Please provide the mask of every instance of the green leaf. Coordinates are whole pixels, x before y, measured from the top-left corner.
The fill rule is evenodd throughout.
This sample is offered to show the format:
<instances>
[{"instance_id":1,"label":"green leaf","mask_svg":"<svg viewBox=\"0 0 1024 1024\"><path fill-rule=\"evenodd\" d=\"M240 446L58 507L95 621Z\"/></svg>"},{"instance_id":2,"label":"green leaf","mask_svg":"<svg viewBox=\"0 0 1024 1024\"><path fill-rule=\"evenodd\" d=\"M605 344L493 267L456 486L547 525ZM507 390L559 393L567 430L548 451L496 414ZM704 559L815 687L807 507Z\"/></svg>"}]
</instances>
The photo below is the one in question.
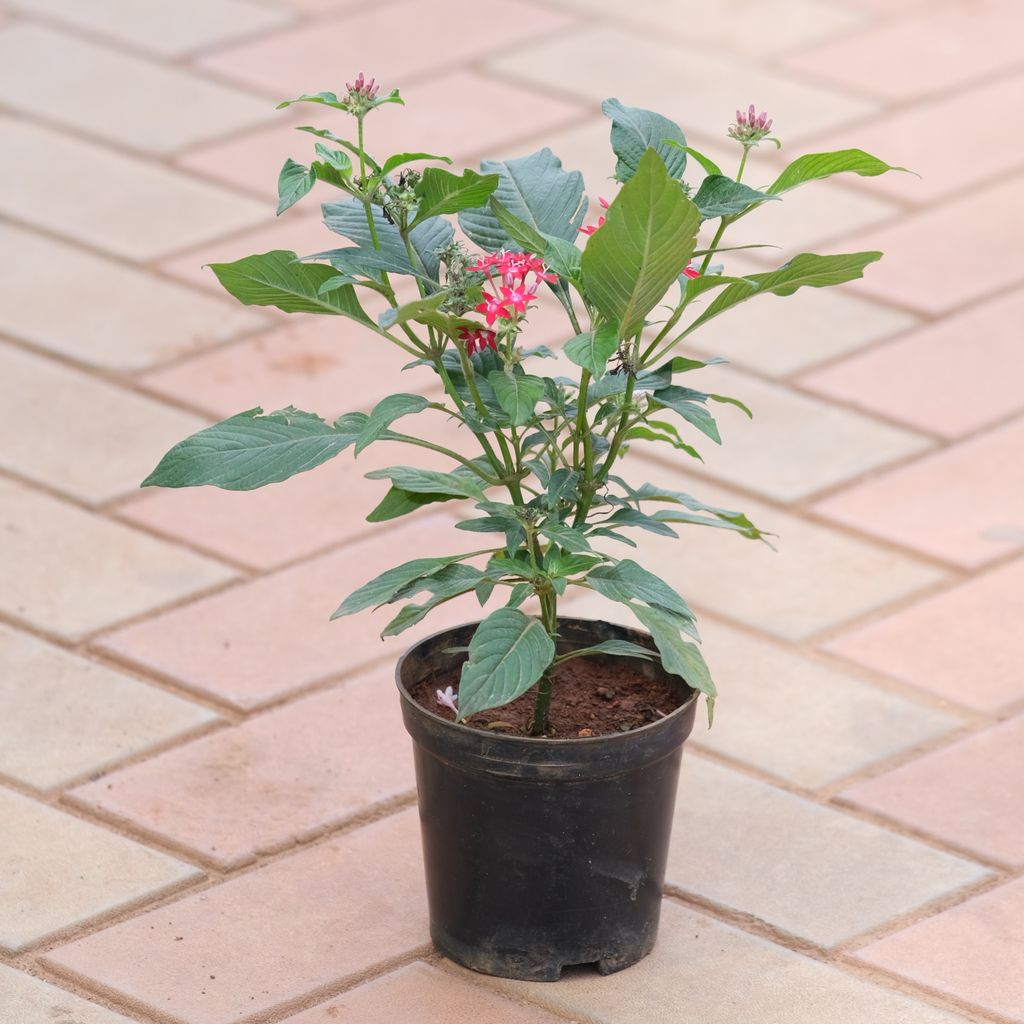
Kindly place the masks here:
<instances>
[{"instance_id":1,"label":"green leaf","mask_svg":"<svg viewBox=\"0 0 1024 1024\"><path fill-rule=\"evenodd\" d=\"M720 174L713 174L704 179L693 200L704 220L742 213L752 205L770 200L778 201L778 197L752 188Z\"/></svg>"},{"instance_id":2,"label":"green leaf","mask_svg":"<svg viewBox=\"0 0 1024 1024\"><path fill-rule=\"evenodd\" d=\"M386 479L391 481L394 486L414 494L439 494L483 500L484 494L480 486L468 477L451 473L407 467L391 467L372 471L364 476L368 479Z\"/></svg>"},{"instance_id":3,"label":"green leaf","mask_svg":"<svg viewBox=\"0 0 1024 1024\"><path fill-rule=\"evenodd\" d=\"M548 237L547 246L543 253L544 259L550 270L565 280L569 280L578 286L582 281L581 270L582 253L575 244L564 239L555 237Z\"/></svg>"},{"instance_id":4,"label":"green leaf","mask_svg":"<svg viewBox=\"0 0 1024 1024\"><path fill-rule=\"evenodd\" d=\"M589 541L580 531L566 525L558 523L548 523L540 528L539 532L555 544L571 553L580 553L592 550Z\"/></svg>"},{"instance_id":5,"label":"green leaf","mask_svg":"<svg viewBox=\"0 0 1024 1024\"><path fill-rule=\"evenodd\" d=\"M683 517L657 512L656 517L660 521L682 522L713 526L735 530L750 539L764 539L764 535L744 514L706 504L686 493L662 488L646 483L636 490L628 486L621 479L616 477L616 482L620 483L634 501L651 501L681 504L692 512L707 512L715 519L707 519L699 516Z\"/></svg>"},{"instance_id":6,"label":"green leaf","mask_svg":"<svg viewBox=\"0 0 1024 1024\"><path fill-rule=\"evenodd\" d=\"M720 168L710 157L687 145L679 147L688 155L693 157L709 175L719 175L723 173ZM671 140L666 140L667 144L673 146L678 146L678 143Z\"/></svg>"},{"instance_id":7,"label":"green leaf","mask_svg":"<svg viewBox=\"0 0 1024 1024\"><path fill-rule=\"evenodd\" d=\"M576 657L606 654L618 656L638 657L647 660L653 660L655 656L651 650L633 642L621 640L607 640L593 646L574 650L557 658L558 664Z\"/></svg>"},{"instance_id":8,"label":"green leaf","mask_svg":"<svg viewBox=\"0 0 1024 1024\"><path fill-rule=\"evenodd\" d=\"M604 322L594 331L585 332L569 340L564 347L565 355L574 363L589 371L595 380L600 380L604 373L608 361L618 348L619 336L617 323Z\"/></svg>"},{"instance_id":9,"label":"green leaf","mask_svg":"<svg viewBox=\"0 0 1024 1024\"><path fill-rule=\"evenodd\" d=\"M405 587L412 582L435 573L447 566L459 561L468 556L462 554L450 556L415 559L388 570L361 586L347 597L331 616L332 620L389 602Z\"/></svg>"},{"instance_id":10,"label":"green leaf","mask_svg":"<svg viewBox=\"0 0 1024 1024\"><path fill-rule=\"evenodd\" d=\"M468 658L463 666L459 690L459 719L463 721L479 711L507 704L524 693L539 680L554 659L556 646L540 622L513 608L503 608L495 611L481 623L470 642Z\"/></svg>"},{"instance_id":11,"label":"green leaf","mask_svg":"<svg viewBox=\"0 0 1024 1024\"><path fill-rule=\"evenodd\" d=\"M389 602L407 598L424 589L431 594L430 599L423 603L406 605L384 628L380 635L382 639L388 636L397 635L419 622L436 607L462 594L475 590L486 577L480 570L460 564L452 564L427 577L418 578L399 591Z\"/></svg>"},{"instance_id":12,"label":"green leaf","mask_svg":"<svg viewBox=\"0 0 1024 1024\"><path fill-rule=\"evenodd\" d=\"M654 148L664 163L669 175L677 179L683 175L687 161L685 136L679 127L669 119L657 113L639 108L624 107L617 99L609 98L602 105L602 112L612 120L611 145L618 159L615 170L615 176L618 181L625 182L635 174L647 148Z\"/></svg>"},{"instance_id":13,"label":"green leaf","mask_svg":"<svg viewBox=\"0 0 1024 1024\"><path fill-rule=\"evenodd\" d=\"M319 104L345 111L349 110L347 99L340 99L334 92L320 92L315 94L303 94L295 99L283 101L278 104L276 109L281 109L297 103L306 102ZM396 103L405 105L396 88L391 93L379 96L373 99L370 104L371 109L386 103Z\"/></svg>"},{"instance_id":14,"label":"green leaf","mask_svg":"<svg viewBox=\"0 0 1024 1024\"><path fill-rule=\"evenodd\" d=\"M544 394L545 386L543 378L528 374L510 374L497 369L486 376L491 385L503 410L508 414L513 425L521 425L527 423L532 417L536 404Z\"/></svg>"},{"instance_id":15,"label":"green leaf","mask_svg":"<svg viewBox=\"0 0 1024 1024\"><path fill-rule=\"evenodd\" d=\"M662 160L650 149L641 159L637 171L623 187L607 212L605 225L590 237L581 259L586 294L607 320L619 323L621 337L629 337L641 329L645 316L662 298L688 264L695 246L700 217L698 210L683 194L678 183L669 177Z\"/></svg>"},{"instance_id":16,"label":"green leaf","mask_svg":"<svg viewBox=\"0 0 1024 1024\"><path fill-rule=\"evenodd\" d=\"M426 505L454 500L456 496L447 494L431 493L415 493L392 486L382 500L366 517L366 521L371 523L388 521L414 512Z\"/></svg>"},{"instance_id":17,"label":"green leaf","mask_svg":"<svg viewBox=\"0 0 1024 1024\"><path fill-rule=\"evenodd\" d=\"M342 146L358 158L360 152L359 147L354 143L338 136L330 130L317 128L312 126L296 126L296 130L308 133L318 137L328 139ZM380 166L369 154L363 153L364 162L376 173L381 170Z\"/></svg>"},{"instance_id":18,"label":"green leaf","mask_svg":"<svg viewBox=\"0 0 1024 1024\"><path fill-rule=\"evenodd\" d=\"M450 243L454 235L454 227L441 216L418 223L409 233L410 242L423 271L434 281L438 280L439 261L438 253ZM369 230L364 207L357 200L349 199L323 205L323 220L328 229L351 239L362 249L375 249ZM380 251L409 259L404 241L397 227L386 220L379 207L373 206L372 214Z\"/></svg>"},{"instance_id":19,"label":"green leaf","mask_svg":"<svg viewBox=\"0 0 1024 1024\"><path fill-rule=\"evenodd\" d=\"M682 440L677 430L672 424L662 421L649 420L642 424L631 427L625 435L627 440L644 440L669 444L674 448L685 452L694 458L703 461L699 453L693 446Z\"/></svg>"},{"instance_id":20,"label":"green leaf","mask_svg":"<svg viewBox=\"0 0 1024 1024\"><path fill-rule=\"evenodd\" d=\"M499 180L494 196L508 212L540 234L574 242L586 212L583 178L579 171L569 172L563 171L561 162L550 150L545 148L527 157L504 161L484 160L480 169L486 173L498 173ZM469 238L486 251L493 252L505 248L515 248L515 241L506 233L489 205L473 210L463 210L459 215L459 224Z\"/></svg>"},{"instance_id":21,"label":"green leaf","mask_svg":"<svg viewBox=\"0 0 1024 1024\"><path fill-rule=\"evenodd\" d=\"M276 250L267 253L249 256L232 263L210 264L211 268L224 288L245 305L273 306L289 313L304 312L345 316L376 330L377 326L362 309L351 284L320 295L320 287L337 274L331 267L301 263L293 251Z\"/></svg>"},{"instance_id":22,"label":"green leaf","mask_svg":"<svg viewBox=\"0 0 1024 1024\"><path fill-rule=\"evenodd\" d=\"M498 174L481 174L467 168L460 177L442 169L427 167L415 191L420 200L413 226L421 223L431 217L443 214L451 214L482 206L498 186Z\"/></svg>"},{"instance_id":23,"label":"green leaf","mask_svg":"<svg viewBox=\"0 0 1024 1024\"><path fill-rule=\"evenodd\" d=\"M278 187L279 203L277 209L278 216L284 212L311 190L316 179L316 175L312 170L288 158L283 165L278 178Z\"/></svg>"},{"instance_id":24,"label":"green leaf","mask_svg":"<svg viewBox=\"0 0 1024 1024\"><path fill-rule=\"evenodd\" d=\"M882 258L878 250L858 253L834 255L800 254L772 272L751 274L742 282L732 284L721 292L697 319L690 324L677 340L681 340L704 323L728 309L756 295L769 294L788 296L801 287L829 287L862 277L865 266Z\"/></svg>"},{"instance_id":25,"label":"green leaf","mask_svg":"<svg viewBox=\"0 0 1024 1024\"><path fill-rule=\"evenodd\" d=\"M691 620L695 618L688 605L668 583L630 559L624 559L613 565L599 566L588 575L587 581L593 589L610 600L628 604L631 600L639 600L649 604L659 605Z\"/></svg>"},{"instance_id":26,"label":"green leaf","mask_svg":"<svg viewBox=\"0 0 1024 1024\"><path fill-rule=\"evenodd\" d=\"M749 407L739 399L732 397L713 393L708 395L708 398L719 403L732 405L742 410L747 415L749 419L753 419L753 414Z\"/></svg>"},{"instance_id":27,"label":"green leaf","mask_svg":"<svg viewBox=\"0 0 1024 1024\"><path fill-rule=\"evenodd\" d=\"M910 173L906 168L891 165L859 149L849 149L823 153L807 154L790 163L766 191L771 194L779 194L809 181L822 179L838 173L850 172L862 176L877 176L889 171L898 171Z\"/></svg>"},{"instance_id":28,"label":"green leaf","mask_svg":"<svg viewBox=\"0 0 1024 1024\"><path fill-rule=\"evenodd\" d=\"M721 445L721 438L715 419L702 404L709 396L703 393L687 388L672 386L654 393L653 398L657 404L675 412L715 442Z\"/></svg>"},{"instance_id":29,"label":"green leaf","mask_svg":"<svg viewBox=\"0 0 1024 1024\"><path fill-rule=\"evenodd\" d=\"M320 259L328 259L334 268L349 276L361 275L373 279L380 272L411 275L433 284L437 281L420 265L414 268L405 251L397 252L390 249L376 249L354 246L320 252L304 258L304 261Z\"/></svg>"},{"instance_id":30,"label":"green leaf","mask_svg":"<svg viewBox=\"0 0 1024 1024\"><path fill-rule=\"evenodd\" d=\"M717 692L705 661L697 646L682 639L678 620L669 613L659 609L637 604L629 604L631 611L650 633L661 655L662 665L668 672L680 676L692 687L707 695L709 726L712 720L714 701Z\"/></svg>"},{"instance_id":31,"label":"green leaf","mask_svg":"<svg viewBox=\"0 0 1024 1024\"><path fill-rule=\"evenodd\" d=\"M489 200L488 204L498 222L509 237L526 251L539 255L544 253L549 245L546 237L504 207L499 200L492 195Z\"/></svg>"},{"instance_id":32,"label":"green leaf","mask_svg":"<svg viewBox=\"0 0 1024 1024\"><path fill-rule=\"evenodd\" d=\"M453 161L449 157L420 152L397 153L388 158L380 170L381 175L385 175L398 168L409 163L422 160L438 160L450 165Z\"/></svg>"},{"instance_id":33,"label":"green leaf","mask_svg":"<svg viewBox=\"0 0 1024 1024\"><path fill-rule=\"evenodd\" d=\"M356 441L353 454L357 455L374 441L380 438L394 421L404 416L421 412L431 404L428 400L418 395L401 393L384 398L374 407Z\"/></svg>"},{"instance_id":34,"label":"green leaf","mask_svg":"<svg viewBox=\"0 0 1024 1024\"><path fill-rule=\"evenodd\" d=\"M656 519L634 509L626 508L620 508L607 519L602 522L601 527L621 527L625 526L640 528L659 535L678 538L678 534L669 527ZM592 535L601 535L601 529L590 531Z\"/></svg>"},{"instance_id":35,"label":"green leaf","mask_svg":"<svg viewBox=\"0 0 1024 1024\"><path fill-rule=\"evenodd\" d=\"M447 315L439 312L438 307L444 303L448 296L447 292L441 291L430 296L410 301L396 308L388 308L380 316L379 321L381 328L388 329L396 324L403 324L413 321L438 327L444 330L448 328L449 322Z\"/></svg>"},{"instance_id":36,"label":"green leaf","mask_svg":"<svg viewBox=\"0 0 1024 1024\"><path fill-rule=\"evenodd\" d=\"M167 452L141 486L181 487L211 485L230 490L250 490L284 480L322 464L346 449L354 442L362 421L347 419L345 429L330 425L318 416L289 407L266 415L257 407L204 429L180 442Z\"/></svg>"}]
</instances>

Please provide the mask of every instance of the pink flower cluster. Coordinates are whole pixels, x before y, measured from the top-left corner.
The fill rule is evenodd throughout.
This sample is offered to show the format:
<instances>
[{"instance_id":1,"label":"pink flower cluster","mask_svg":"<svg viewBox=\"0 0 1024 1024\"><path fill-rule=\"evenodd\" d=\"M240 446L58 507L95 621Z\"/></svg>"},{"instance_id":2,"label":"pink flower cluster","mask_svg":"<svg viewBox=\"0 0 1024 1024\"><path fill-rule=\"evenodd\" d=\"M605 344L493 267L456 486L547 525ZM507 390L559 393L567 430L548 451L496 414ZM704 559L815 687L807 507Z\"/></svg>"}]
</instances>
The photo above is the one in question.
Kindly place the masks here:
<instances>
[{"instance_id":1,"label":"pink flower cluster","mask_svg":"<svg viewBox=\"0 0 1024 1024\"><path fill-rule=\"evenodd\" d=\"M581 227L577 230L589 236L605 224L605 216L600 216L596 225L589 225ZM606 210L610 207L607 200L599 196L599 202L602 208Z\"/></svg>"},{"instance_id":2,"label":"pink flower cluster","mask_svg":"<svg viewBox=\"0 0 1024 1024\"><path fill-rule=\"evenodd\" d=\"M765 112L758 114L754 105L750 104L747 112L736 110L736 123L730 127L728 132L729 136L746 145L755 144L769 134L773 122Z\"/></svg>"},{"instance_id":3,"label":"pink flower cluster","mask_svg":"<svg viewBox=\"0 0 1024 1024\"><path fill-rule=\"evenodd\" d=\"M367 82L364 78L364 74L360 71L354 83L346 83L347 88L351 96L366 99L373 99L379 90L379 85L375 84L375 78L370 78Z\"/></svg>"},{"instance_id":4,"label":"pink flower cluster","mask_svg":"<svg viewBox=\"0 0 1024 1024\"><path fill-rule=\"evenodd\" d=\"M496 332L484 329L472 330L464 327L459 329L459 337L465 344L467 354L471 356L476 352L482 352L488 347L497 351Z\"/></svg>"},{"instance_id":5,"label":"pink flower cluster","mask_svg":"<svg viewBox=\"0 0 1024 1024\"><path fill-rule=\"evenodd\" d=\"M486 274L491 291L484 288L483 301L475 307L477 312L484 314L488 327L492 327L496 319L515 320L521 314L525 313L529 305L535 299L540 282L555 282L558 276L548 272L542 259L534 255L521 252L507 252L503 251L482 257L467 269ZM532 281L527 284L529 276L533 275Z\"/></svg>"}]
</instances>

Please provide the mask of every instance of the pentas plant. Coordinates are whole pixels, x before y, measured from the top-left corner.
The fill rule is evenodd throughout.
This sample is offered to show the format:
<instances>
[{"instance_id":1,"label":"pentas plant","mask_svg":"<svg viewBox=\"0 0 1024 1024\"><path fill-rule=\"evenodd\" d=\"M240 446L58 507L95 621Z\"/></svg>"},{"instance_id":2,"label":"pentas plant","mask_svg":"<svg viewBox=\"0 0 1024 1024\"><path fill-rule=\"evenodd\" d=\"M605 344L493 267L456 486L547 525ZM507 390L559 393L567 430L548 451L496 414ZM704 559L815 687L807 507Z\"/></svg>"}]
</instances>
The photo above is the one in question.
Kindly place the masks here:
<instances>
[{"instance_id":1,"label":"pentas plant","mask_svg":"<svg viewBox=\"0 0 1024 1024\"><path fill-rule=\"evenodd\" d=\"M450 687L437 695L461 720L511 701L537 686L533 733L547 735L554 668L567 658L596 654L651 657L648 648L617 640L582 651L559 649L558 604L569 588L584 588L622 605L649 631L665 669L707 694L709 719L716 689L699 650L695 616L674 588L635 560L610 554L606 541L634 547L633 530L675 537L677 527L701 525L764 539L749 518L664 486L628 483L615 469L635 441L662 444L699 459L690 430L721 443L711 403L740 401L679 383L709 364L677 351L692 333L745 301L849 282L882 254L798 255L772 270L733 277L713 263L728 227L795 188L843 172L871 176L897 169L858 149L800 156L763 189L741 181L750 151L770 136L772 122L751 105L727 131L743 147L734 177L689 145L679 125L656 113L606 100L618 192L589 224L582 174L565 170L550 149L456 174L432 164L451 160L423 152L374 157L364 144L364 121L379 105L403 102L360 74L342 96L322 92L291 100L343 110L356 121L355 142L310 125L298 129L318 137L311 165L287 160L279 177L280 213L304 197L318 181L342 194L322 207L324 223L347 243L307 257L278 250L211 267L224 287L245 304L349 318L435 372L444 390L441 402L412 393L393 394L367 412L348 412L331 422L292 407L271 413L250 409L194 434L169 451L143 485L255 489L312 469L341 453L387 442L427 448L452 460L448 472L397 465L366 474L389 485L368 521L387 522L433 504L466 499L475 513L457 524L457 530L497 538L481 550L426 554L382 573L343 600L334 617L402 603L381 635L399 635L440 605L469 592L484 606L496 592L506 599L478 625L466 653L457 693ZM550 349L527 346L529 312L547 289L566 312L564 357L578 369L572 377L546 375L540 365ZM398 421L422 415L449 417L463 424L476 452L458 452L397 428ZM414 282L419 297L400 303L393 282L402 277ZM369 292L388 308L376 319L362 305ZM693 160L705 174L697 188L686 179ZM539 619L520 610L531 596L539 600ZM477 253L455 239L452 214ZM698 231L707 223L711 241L699 248Z\"/></svg>"}]
</instances>

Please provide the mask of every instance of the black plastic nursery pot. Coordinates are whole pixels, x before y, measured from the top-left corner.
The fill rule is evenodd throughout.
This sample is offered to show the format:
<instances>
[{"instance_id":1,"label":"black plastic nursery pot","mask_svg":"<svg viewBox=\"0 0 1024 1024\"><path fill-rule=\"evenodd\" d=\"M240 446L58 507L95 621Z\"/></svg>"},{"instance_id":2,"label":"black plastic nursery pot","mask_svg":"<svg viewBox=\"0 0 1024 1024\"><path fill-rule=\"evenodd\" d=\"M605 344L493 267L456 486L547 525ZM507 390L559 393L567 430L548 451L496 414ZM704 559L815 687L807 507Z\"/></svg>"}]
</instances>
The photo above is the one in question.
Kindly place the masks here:
<instances>
[{"instance_id":1,"label":"black plastic nursery pot","mask_svg":"<svg viewBox=\"0 0 1024 1024\"><path fill-rule=\"evenodd\" d=\"M654 662L628 658L630 669L672 680L685 702L663 719L630 732L586 739L548 739L494 734L448 721L421 707L408 692L457 662L447 649L467 646L476 625L472 624L434 634L411 648L399 661L396 672L405 724L413 738L432 940L442 953L464 966L489 975L526 980L556 981L566 965L594 964L603 975L628 967L649 953L655 944L682 747L693 727L698 693ZM626 639L655 649L648 634L600 621L560 618L560 649L587 647L608 639Z\"/></svg>"}]
</instances>

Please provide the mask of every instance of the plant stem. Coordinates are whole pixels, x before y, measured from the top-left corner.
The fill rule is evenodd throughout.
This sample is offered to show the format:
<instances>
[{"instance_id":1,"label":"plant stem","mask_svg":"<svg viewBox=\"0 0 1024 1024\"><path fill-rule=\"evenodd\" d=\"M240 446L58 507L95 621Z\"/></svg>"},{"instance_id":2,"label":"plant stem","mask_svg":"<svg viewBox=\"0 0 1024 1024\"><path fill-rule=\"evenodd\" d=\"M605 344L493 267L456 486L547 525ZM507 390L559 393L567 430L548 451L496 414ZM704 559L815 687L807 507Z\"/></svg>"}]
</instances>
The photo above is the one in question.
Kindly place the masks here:
<instances>
[{"instance_id":1,"label":"plant stem","mask_svg":"<svg viewBox=\"0 0 1024 1024\"><path fill-rule=\"evenodd\" d=\"M553 683L552 673L554 665L548 667L539 681L531 733L536 736L546 735L550 727L549 714ZM541 610L541 621L553 641L557 634L557 593L552 589L540 594Z\"/></svg>"}]
</instances>

